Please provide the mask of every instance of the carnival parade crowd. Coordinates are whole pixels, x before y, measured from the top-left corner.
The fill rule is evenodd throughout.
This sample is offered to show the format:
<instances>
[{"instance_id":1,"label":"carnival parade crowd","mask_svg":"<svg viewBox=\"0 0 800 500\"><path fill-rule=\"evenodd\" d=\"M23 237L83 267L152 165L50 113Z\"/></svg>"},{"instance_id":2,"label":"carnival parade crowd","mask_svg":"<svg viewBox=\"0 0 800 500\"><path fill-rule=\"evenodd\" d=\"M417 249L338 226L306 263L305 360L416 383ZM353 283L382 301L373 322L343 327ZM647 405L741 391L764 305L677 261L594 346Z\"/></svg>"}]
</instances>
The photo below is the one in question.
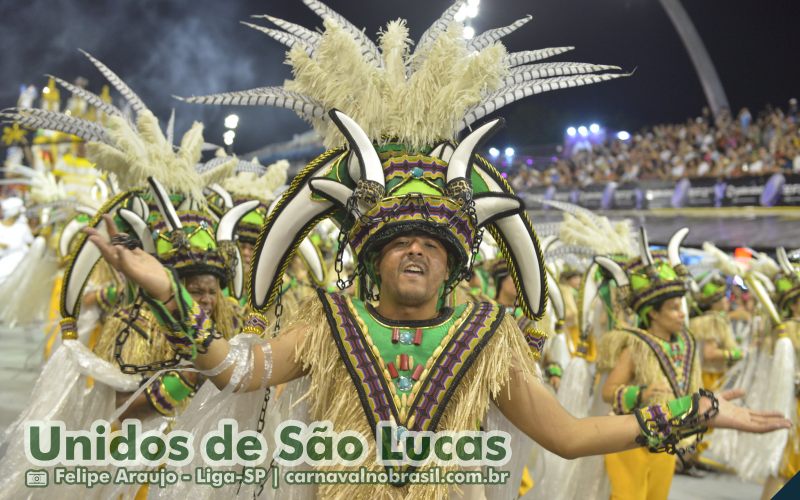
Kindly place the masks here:
<instances>
[{"instance_id":1,"label":"carnival parade crowd","mask_svg":"<svg viewBox=\"0 0 800 500\"><path fill-rule=\"evenodd\" d=\"M205 147L201 122L179 133L124 82L125 65L107 65L87 53L86 65L105 77L106 88L90 88L51 77L42 96L24 88L17 105L2 112L7 157L3 168L0 234L0 326L44 337L44 364L24 410L0 437L0 498L125 498L570 499L574 498L667 499L674 474L726 473L763 484L763 498L769 498L800 470L797 377L800 372L800 251L786 248L730 254L707 241L689 257L683 244L691 226L677 231L662 249L649 244L647 228L561 201L542 201L564 217L537 234L521 195L533 186L752 175L800 171L800 154L796 102L751 116L747 110L642 130L626 141L614 140L576 149L544 170L525 169L507 181L479 149L502 122L487 115L522 96L629 77L606 65L549 62L571 47L507 53L500 39L530 19L466 39L451 6L411 48L405 23L389 22L376 46L363 31L316 0L303 0L326 20L318 31L272 17L269 35L287 46L293 77L281 86L186 98L191 104L272 106L290 109L309 122L328 148L292 176L288 160L265 165ZM83 462L32 461L30 426L56 422L105 437L135 424L147 433L185 432L199 440L231 420L272 447L285 421L325 427L336 436L358 435L365 452L361 462L218 461L198 452L180 463L163 456L131 465L152 473L238 472L237 481L213 486L196 481L107 482L88 488L69 483L30 488L27 474ZM454 446L447 461L439 455L419 464L416 440L432 435L465 440L507 436L508 459L494 466L487 453ZM276 478L287 470L358 471L388 480L291 484ZM506 471L503 482L427 482L421 474L433 468L439 473ZM116 462L86 459L93 472L111 474L123 468ZM384 441L391 441L399 462L379 460ZM258 482L243 479L251 464L267 470ZM353 71L333 71L344 61Z\"/></svg>"},{"instance_id":2,"label":"carnival parade crowd","mask_svg":"<svg viewBox=\"0 0 800 500\"><path fill-rule=\"evenodd\" d=\"M742 108L734 118L726 111L713 118L707 108L699 116L681 123L653 125L630 135L625 141L611 135L598 142L584 141L568 149L567 153L544 166L529 166L521 163L509 179L515 190L523 192L533 187L553 185L565 188L577 188L610 182L629 183L652 180L675 181L682 179L707 178L726 179L782 173L800 173L800 128L798 120L796 99L792 99L785 107L767 108L753 116L747 108Z\"/></svg>"}]
</instances>

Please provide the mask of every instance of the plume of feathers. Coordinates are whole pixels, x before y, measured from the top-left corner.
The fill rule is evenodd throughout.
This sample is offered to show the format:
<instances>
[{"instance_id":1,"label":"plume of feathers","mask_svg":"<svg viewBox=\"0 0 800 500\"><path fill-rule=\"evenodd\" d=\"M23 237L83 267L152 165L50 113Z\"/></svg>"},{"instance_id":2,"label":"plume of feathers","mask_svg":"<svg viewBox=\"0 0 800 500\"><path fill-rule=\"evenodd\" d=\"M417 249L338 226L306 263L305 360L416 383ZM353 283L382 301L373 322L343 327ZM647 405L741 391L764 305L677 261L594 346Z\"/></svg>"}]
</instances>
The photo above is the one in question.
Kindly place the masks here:
<instances>
[{"instance_id":1,"label":"plume of feathers","mask_svg":"<svg viewBox=\"0 0 800 500\"><path fill-rule=\"evenodd\" d=\"M500 40L528 22L531 16L526 16L505 27L490 29L467 41L463 33L464 23L454 18L464 0L456 1L426 30L412 53L408 29L404 20L390 21L380 34L377 45L345 18L317 0L303 0L323 21L324 30L321 34L275 17L259 16L273 23L276 29L245 23L288 47L287 62L292 68L293 78L278 86L186 98L188 102L221 105L266 105L291 109L314 126L328 148L344 145L344 137L325 115L327 109L336 108L351 116L376 142L392 137L418 150L439 141L455 139L459 132L481 118L512 102L534 94L601 82L625 76L616 66L575 63L541 63L537 62L573 49L570 47L559 47L508 54Z\"/></svg>"},{"instance_id":2,"label":"plume of feathers","mask_svg":"<svg viewBox=\"0 0 800 500\"><path fill-rule=\"evenodd\" d=\"M566 212L560 228L559 238L566 244L590 248L600 255L620 254L630 257L634 257L638 255L636 244L631 231L630 223L626 220L613 223L606 217L602 216L591 217L584 213L578 212L574 215Z\"/></svg>"},{"instance_id":3,"label":"plume of feathers","mask_svg":"<svg viewBox=\"0 0 800 500\"><path fill-rule=\"evenodd\" d=\"M230 175L237 161L234 157L216 168L200 173L195 169L201 158L203 142L201 123L195 122L184 135L177 151L164 135L155 116L148 109L139 112L135 126L119 116L109 116L106 129L113 142L114 146L98 142L90 142L87 147L88 156L100 169L114 174L120 186L124 189L132 189L146 185L148 176L157 177L164 187L171 192L184 194L202 204L205 200L202 190L208 184L224 179Z\"/></svg>"},{"instance_id":4,"label":"plume of feathers","mask_svg":"<svg viewBox=\"0 0 800 500\"><path fill-rule=\"evenodd\" d=\"M31 186L29 201L35 204L50 204L71 199L62 182L49 172L41 172L28 166L20 165L16 165L5 169L0 169L8 174L18 175L23 178L15 181Z\"/></svg>"},{"instance_id":5,"label":"plume of feathers","mask_svg":"<svg viewBox=\"0 0 800 500\"><path fill-rule=\"evenodd\" d=\"M289 163L287 160L280 160L267 167L263 175L250 171L239 172L234 176L229 177L221 183L222 187L233 195L251 199L256 199L268 204L276 198L276 191L287 183Z\"/></svg>"},{"instance_id":6,"label":"plume of feathers","mask_svg":"<svg viewBox=\"0 0 800 500\"><path fill-rule=\"evenodd\" d=\"M82 51L107 80L122 96L135 116L130 116L97 95L55 77L55 81L69 92L93 105L107 117L103 122L94 122L70 116L65 113L36 109L12 109L2 114L4 118L16 121L27 127L55 130L76 135L87 141L87 156L98 168L112 175L123 190L139 188L147 185L146 178L153 175L171 192L183 194L204 205L205 201L202 191L207 184L220 181L230 175L237 161L234 157L199 172L196 168L203 150L202 124L196 122L184 135L178 148L173 145L174 113L168 120L166 135L162 130L158 120L139 97L123 80L104 64L89 54Z\"/></svg>"}]
</instances>

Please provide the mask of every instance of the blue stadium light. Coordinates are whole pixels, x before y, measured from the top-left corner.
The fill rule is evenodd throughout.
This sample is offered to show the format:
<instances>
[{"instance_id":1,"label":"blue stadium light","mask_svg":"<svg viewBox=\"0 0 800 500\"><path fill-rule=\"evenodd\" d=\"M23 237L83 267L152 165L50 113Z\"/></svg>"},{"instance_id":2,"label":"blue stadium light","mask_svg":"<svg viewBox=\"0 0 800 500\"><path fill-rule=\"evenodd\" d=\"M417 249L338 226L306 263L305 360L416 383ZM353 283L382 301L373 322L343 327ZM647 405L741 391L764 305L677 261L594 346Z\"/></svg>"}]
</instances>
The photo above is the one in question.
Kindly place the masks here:
<instances>
[{"instance_id":1,"label":"blue stadium light","mask_svg":"<svg viewBox=\"0 0 800 500\"><path fill-rule=\"evenodd\" d=\"M630 139L631 137L629 132L622 130L623 131L619 131L616 135L618 139L622 141L626 141Z\"/></svg>"},{"instance_id":2,"label":"blue stadium light","mask_svg":"<svg viewBox=\"0 0 800 500\"><path fill-rule=\"evenodd\" d=\"M567 128L566 132L569 137L575 137L577 133L577 129L575 127L571 126L568 128Z\"/></svg>"},{"instance_id":3,"label":"blue stadium light","mask_svg":"<svg viewBox=\"0 0 800 500\"><path fill-rule=\"evenodd\" d=\"M506 147L504 151L504 153L506 157L510 157L514 156L515 152L514 148L510 147Z\"/></svg>"},{"instance_id":4,"label":"blue stadium light","mask_svg":"<svg viewBox=\"0 0 800 500\"><path fill-rule=\"evenodd\" d=\"M489 150L489 154L494 158L496 158L498 157L500 152L499 151L497 148L493 147L492 146Z\"/></svg>"},{"instance_id":5,"label":"blue stadium light","mask_svg":"<svg viewBox=\"0 0 800 500\"><path fill-rule=\"evenodd\" d=\"M586 126L580 126L578 129L578 133L583 137L587 137L589 133L589 132Z\"/></svg>"},{"instance_id":6,"label":"blue stadium light","mask_svg":"<svg viewBox=\"0 0 800 500\"><path fill-rule=\"evenodd\" d=\"M600 125L596 123L592 123L589 128L590 132L593 134L598 134L600 131Z\"/></svg>"}]
</instances>

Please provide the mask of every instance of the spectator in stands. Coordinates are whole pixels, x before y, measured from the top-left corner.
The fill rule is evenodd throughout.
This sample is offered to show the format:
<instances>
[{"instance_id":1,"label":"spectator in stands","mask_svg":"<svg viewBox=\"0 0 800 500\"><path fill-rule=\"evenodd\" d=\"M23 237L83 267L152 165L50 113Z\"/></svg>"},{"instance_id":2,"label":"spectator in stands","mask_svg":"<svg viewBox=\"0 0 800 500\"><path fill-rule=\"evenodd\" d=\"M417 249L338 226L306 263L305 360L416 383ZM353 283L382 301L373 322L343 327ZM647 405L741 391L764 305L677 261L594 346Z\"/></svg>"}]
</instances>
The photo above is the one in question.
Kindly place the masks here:
<instances>
[{"instance_id":1,"label":"spectator in stands","mask_svg":"<svg viewBox=\"0 0 800 500\"><path fill-rule=\"evenodd\" d=\"M600 144L589 144L586 140L580 147L564 148L569 154L550 163L531 168L526 166L509 180L517 191L524 191L533 187L554 185L561 189L581 188L591 184L604 184L612 181L625 183L640 180L668 180L675 181L685 178L732 178L745 176L766 175L778 172L800 173L800 132L797 99L791 99L786 112L779 108L768 107L754 118L748 108L742 108L734 117L725 109L714 120L706 107L700 117L675 124L660 124L636 133L628 141L621 141L612 136Z\"/></svg>"}]
</instances>

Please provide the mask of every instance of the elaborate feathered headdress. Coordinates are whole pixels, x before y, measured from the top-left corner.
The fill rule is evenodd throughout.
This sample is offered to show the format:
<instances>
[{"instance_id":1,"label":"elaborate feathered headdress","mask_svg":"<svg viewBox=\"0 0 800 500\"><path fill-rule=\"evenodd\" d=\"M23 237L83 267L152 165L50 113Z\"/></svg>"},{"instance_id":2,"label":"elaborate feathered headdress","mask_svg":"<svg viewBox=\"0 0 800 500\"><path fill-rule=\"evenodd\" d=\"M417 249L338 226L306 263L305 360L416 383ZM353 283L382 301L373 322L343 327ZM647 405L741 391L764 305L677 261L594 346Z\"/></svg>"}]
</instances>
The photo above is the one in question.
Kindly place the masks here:
<instances>
[{"instance_id":1,"label":"elaborate feathered headdress","mask_svg":"<svg viewBox=\"0 0 800 500\"><path fill-rule=\"evenodd\" d=\"M668 247L666 259L654 256L650 249L646 230L641 226L639 239L640 251L639 257L630 259L622 264L609 256L595 256L595 262L609 273L627 296L629 306L641 319L645 319L649 308L661 301L671 298L685 296L687 289L688 271L680 261L680 247L688 232L688 228L682 228L671 237Z\"/></svg>"},{"instance_id":2,"label":"elaborate feathered headdress","mask_svg":"<svg viewBox=\"0 0 800 500\"><path fill-rule=\"evenodd\" d=\"M370 138L379 142L399 142L418 151L444 140L453 141L461 131L492 112L525 97L540 93L596 83L622 77L626 74L602 72L620 69L615 66L568 62L540 62L575 48L560 47L509 53L499 41L531 20L529 15L507 26L488 30L468 40L463 35L463 22L456 21L455 16L464 1L456 1L423 34L412 51L405 20L388 22L376 44L359 28L318 0L302 1L324 20L324 31L320 33L272 16L255 16L272 22L276 27L270 28L244 23L290 48L286 56L294 77L283 85L188 98L188 102L222 105L274 106L290 109L313 125L329 148L341 147L347 141L335 123L327 119L327 111L336 108L356 121Z\"/></svg>"},{"instance_id":3,"label":"elaborate feathered headdress","mask_svg":"<svg viewBox=\"0 0 800 500\"><path fill-rule=\"evenodd\" d=\"M499 108L533 94L614 79L625 75L601 72L619 68L577 63L539 63L543 59L571 49L559 48L508 54L499 40L529 21L529 16L503 28L492 29L468 41L454 15L463 2L454 3L423 35L412 52L404 21L389 22L377 46L361 30L317 0L303 1L324 20L324 32L318 33L289 22L266 16L278 29L254 27L289 47L288 58L294 77L283 85L186 99L191 103L277 106L291 109L314 126L330 149L314 160L297 176L268 219L256 250L257 264L251 279L251 301L258 310L269 307L280 291L281 278L299 242L322 218L333 217L341 224L340 256L348 244L356 255L362 291L369 296L377 280L373 271L375 251L392 237L411 230L436 237L446 245L452 262L448 288L467 275L479 246L483 229L488 228L508 262L523 313L530 318L541 318L547 296L542 253L523 205L493 166L475 151L501 125L499 118L480 125L458 143L454 141L459 132ZM542 339L530 333L528 341L534 347L541 347Z\"/></svg>"},{"instance_id":4,"label":"elaborate feathered headdress","mask_svg":"<svg viewBox=\"0 0 800 500\"><path fill-rule=\"evenodd\" d=\"M221 220L214 235L211 220L198 222L196 229L183 223L190 219L205 216L203 190L205 186L228 176L236 160L228 159L204 169L197 168L203 144L201 124L195 123L185 135L177 148L173 143L174 114L163 133L155 117L140 98L113 72L98 60L85 54L121 95L134 114L132 118L115 106L95 94L58 79L59 84L97 109L102 116L95 122L48 110L20 108L4 113L3 117L30 128L43 128L76 135L87 142L88 156L98 167L114 175L121 191L113 195L97 212L87 225L105 233L105 225L101 223L103 214L113 214L122 231L135 234L143 250L167 258L167 262L180 267L181 263L193 264L198 252L207 251L204 262L220 269L220 276L238 275L238 292L242 290L242 276L240 262L237 271L231 269L237 266L235 258L215 259L213 254L222 241L231 240L238 212L232 213L228 220ZM94 267L101 257L98 249L88 241L87 234L79 234L75 243L75 248L67 265L61 297L62 333L65 338L76 338L75 325L83 289ZM214 240L215 246L209 246L207 240L194 246L192 236L196 239ZM178 258L183 253L191 256Z\"/></svg>"},{"instance_id":5,"label":"elaborate feathered headdress","mask_svg":"<svg viewBox=\"0 0 800 500\"><path fill-rule=\"evenodd\" d=\"M705 310L715 303L721 300L726 296L727 290L727 281L725 276L745 276L746 271L743 265L718 248L710 242L703 242L703 250L713 258L713 264L715 268L700 275L691 281L692 296L696 304L701 310Z\"/></svg>"},{"instance_id":6,"label":"elaborate feathered headdress","mask_svg":"<svg viewBox=\"0 0 800 500\"><path fill-rule=\"evenodd\" d=\"M251 171L241 171L223 181L221 187L230 194L232 204L236 205L249 200L259 200L259 204L255 209L247 213L241 220L236 230L239 241L255 245L259 234L266 220L269 207L278 197L279 190L286 185L289 163L285 160L281 160L268 166L261 175ZM210 189L219 195L224 195L215 184Z\"/></svg>"},{"instance_id":7,"label":"elaborate feathered headdress","mask_svg":"<svg viewBox=\"0 0 800 500\"><path fill-rule=\"evenodd\" d=\"M777 260L781 270L774 280L777 299L777 306L780 313L785 319L791 317L790 305L800 298L800 268L791 262L784 248L779 246L776 250Z\"/></svg>"}]
</instances>

